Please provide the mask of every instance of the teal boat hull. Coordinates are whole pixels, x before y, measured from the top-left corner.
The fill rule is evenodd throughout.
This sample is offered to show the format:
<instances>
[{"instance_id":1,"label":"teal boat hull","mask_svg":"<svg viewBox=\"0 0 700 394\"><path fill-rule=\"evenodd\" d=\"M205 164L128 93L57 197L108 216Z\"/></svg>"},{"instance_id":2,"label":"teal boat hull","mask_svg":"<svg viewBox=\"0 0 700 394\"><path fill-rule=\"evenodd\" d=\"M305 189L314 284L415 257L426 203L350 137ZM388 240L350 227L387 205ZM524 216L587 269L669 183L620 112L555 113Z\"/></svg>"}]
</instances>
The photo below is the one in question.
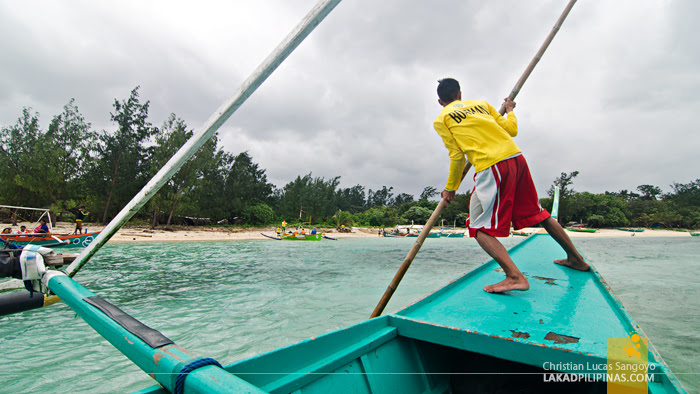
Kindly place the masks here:
<instances>
[{"instance_id":1,"label":"teal boat hull","mask_svg":"<svg viewBox=\"0 0 700 394\"><path fill-rule=\"evenodd\" d=\"M441 233L430 233L425 237L428 238L439 238L441 237ZM419 237L419 234L414 233L406 236L407 237L411 238L415 238Z\"/></svg>"},{"instance_id":2,"label":"teal boat hull","mask_svg":"<svg viewBox=\"0 0 700 394\"><path fill-rule=\"evenodd\" d=\"M52 247L87 247L99 234L99 232L92 232L92 233L69 235L43 234L22 235L18 234L6 235L0 236L4 240L6 240L17 246L25 246L29 244L34 245L53 245ZM58 242L65 242L68 241L65 245L54 245Z\"/></svg>"},{"instance_id":3,"label":"teal boat hull","mask_svg":"<svg viewBox=\"0 0 700 394\"><path fill-rule=\"evenodd\" d=\"M228 365L223 369L253 386L270 393L396 393L493 392L525 387L531 392L569 391L572 386L546 380L547 374L583 372L575 366L584 365L601 380L608 362L607 343L608 338L627 338L630 332L643 333L596 270L580 272L551 263L552 259L564 257L564 252L550 236L535 234L510 250L511 255L530 282L530 291L491 295L482 290L484 285L501 281L503 273L493 259L423 299L396 313L376 318ZM655 374L648 386L649 393L681 393L686 392L650 343L648 363ZM576 384L577 392L606 392L606 382L592 380ZM156 386L140 393L166 392Z\"/></svg>"}]
</instances>

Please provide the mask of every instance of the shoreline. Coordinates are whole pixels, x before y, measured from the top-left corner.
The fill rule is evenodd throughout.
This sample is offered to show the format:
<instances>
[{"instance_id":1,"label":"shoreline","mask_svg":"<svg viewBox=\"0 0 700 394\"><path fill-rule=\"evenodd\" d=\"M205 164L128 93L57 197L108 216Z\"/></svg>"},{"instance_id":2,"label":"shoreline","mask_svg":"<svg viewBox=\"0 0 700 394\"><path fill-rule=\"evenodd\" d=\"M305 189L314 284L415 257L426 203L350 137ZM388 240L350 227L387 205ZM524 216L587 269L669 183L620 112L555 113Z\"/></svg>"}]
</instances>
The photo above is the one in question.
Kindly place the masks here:
<instances>
[{"instance_id":1,"label":"shoreline","mask_svg":"<svg viewBox=\"0 0 700 394\"><path fill-rule=\"evenodd\" d=\"M215 227L197 227L179 226L161 227L151 230L149 226L127 225L116 233L108 242L122 243L127 242L204 241L225 241L262 240L267 239L259 233L274 235L276 227L272 226L253 228ZM690 231L679 231L664 229L646 229L642 232L628 232L615 229L598 229L595 233L578 232L566 231L571 238L620 237L690 237ZM373 237L377 238L379 229L359 227L353 227L350 233L342 233L332 229L318 227L318 231L330 237L341 239L348 238L368 238ZM54 234L69 234L73 232L76 224L68 222L59 222L54 227ZM91 232L103 230L104 226L91 223L85 223L84 228ZM544 230L540 228L526 228L518 231L527 234L536 233Z\"/></svg>"}]
</instances>

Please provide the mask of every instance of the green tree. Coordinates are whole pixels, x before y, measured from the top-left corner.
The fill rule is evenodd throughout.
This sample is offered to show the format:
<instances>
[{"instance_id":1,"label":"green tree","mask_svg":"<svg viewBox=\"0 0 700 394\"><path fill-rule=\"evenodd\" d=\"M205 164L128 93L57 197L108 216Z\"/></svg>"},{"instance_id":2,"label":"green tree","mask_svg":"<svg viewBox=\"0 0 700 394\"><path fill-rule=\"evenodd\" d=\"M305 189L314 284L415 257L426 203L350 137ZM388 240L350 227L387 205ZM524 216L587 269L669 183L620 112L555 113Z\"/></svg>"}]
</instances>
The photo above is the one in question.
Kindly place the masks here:
<instances>
[{"instance_id":1,"label":"green tree","mask_svg":"<svg viewBox=\"0 0 700 394\"><path fill-rule=\"evenodd\" d=\"M252 158L248 152L242 152L233 158L233 162L230 168L226 179L225 194L228 202L227 207L230 217L242 216L247 207L269 202L273 189L273 185L267 182L267 177L264 169L261 169L258 164L254 162Z\"/></svg>"},{"instance_id":2,"label":"green tree","mask_svg":"<svg viewBox=\"0 0 700 394\"><path fill-rule=\"evenodd\" d=\"M374 191L374 192L370 189L368 193L367 204L368 207L378 207L387 206L391 205L393 193L392 194L393 187L389 187L383 186L381 190Z\"/></svg>"},{"instance_id":3,"label":"green tree","mask_svg":"<svg viewBox=\"0 0 700 394\"><path fill-rule=\"evenodd\" d=\"M548 191L548 195L550 198L554 198L554 189L558 186L560 190L560 199L564 200L574 194L575 192L572 187L573 180L579 173L579 171L574 171L569 174L562 172L558 178L553 181L553 184Z\"/></svg>"},{"instance_id":4,"label":"green tree","mask_svg":"<svg viewBox=\"0 0 700 394\"><path fill-rule=\"evenodd\" d=\"M404 193L400 193L394 198L393 202L393 206L398 207L402 206L402 205L414 202L414 196L410 194Z\"/></svg>"},{"instance_id":5,"label":"green tree","mask_svg":"<svg viewBox=\"0 0 700 394\"><path fill-rule=\"evenodd\" d=\"M227 207L228 202L228 198L226 194L226 184L234 157L222 149L218 148L218 136L216 133L212 138L203 145L197 153L195 169L194 183L190 191L187 192L190 197L191 206L196 217L210 217L216 220L226 218L230 218L230 212Z\"/></svg>"},{"instance_id":6,"label":"green tree","mask_svg":"<svg viewBox=\"0 0 700 394\"><path fill-rule=\"evenodd\" d=\"M42 190L37 184L37 177L43 168L41 158L45 148L40 146L42 134L40 129L38 115L29 108L25 107L22 111L22 115L14 126L0 128L0 180L0 193L5 201L12 201L15 205L44 206L48 201Z\"/></svg>"},{"instance_id":7,"label":"green tree","mask_svg":"<svg viewBox=\"0 0 700 394\"><path fill-rule=\"evenodd\" d=\"M464 220L460 220L460 215L466 214L468 217L469 209L470 192L466 192L462 194L457 193L454 198L443 211L441 215L441 218L451 225L458 224L464 225L466 218L464 216Z\"/></svg>"},{"instance_id":8,"label":"green tree","mask_svg":"<svg viewBox=\"0 0 700 394\"><path fill-rule=\"evenodd\" d=\"M440 193L435 187L431 186L426 186L420 196L419 200L428 200L434 196L440 194Z\"/></svg>"},{"instance_id":9,"label":"green tree","mask_svg":"<svg viewBox=\"0 0 700 394\"><path fill-rule=\"evenodd\" d=\"M242 215L245 222L251 224L269 224L274 222L275 216L273 209L269 206L262 202L257 203L249 205L244 208Z\"/></svg>"},{"instance_id":10,"label":"green tree","mask_svg":"<svg viewBox=\"0 0 700 394\"><path fill-rule=\"evenodd\" d=\"M402 215L403 219L404 218L409 222L417 224L425 224L430 217L432 213L429 209L419 206L413 206Z\"/></svg>"},{"instance_id":11,"label":"green tree","mask_svg":"<svg viewBox=\"0 0 700 394\"><path fill-rule=\"evenodd\" d=\"M149 102L141 104L139 98L138 87L132 90L129 98L121 102L115 99L114 104L114 113L110 114L110 119L117 124L117 129L112 133L106 132L99 137L100 143L97 150L97 159L101 162L92 176L92 183L96 195L105 195L102 223L106 223L110 212L116 213L123 206L144 186L150 173L149 157L150 153L147 145L155 130L148 121L148 114Z\"/></svg>"},{"instance_id":12,"label":"green tree","mask_svg":"<svg viewBox=\"0 0 700 394\"><path fill-rule=\"evenodd\" d=\"M332 216L332 219L336 225L336 229L340 229L342 226L349 227L354 224L350 213L346 211L339 210Z\"/></svg>"},{"instance_id":13,"label":"green tree","mask_svg":"<svg viewBox=\"0 0 700 394\"><path fill-rule=\"evenodd\" d=\"M661 195L663 191L659 187L651 185L641 185L636 188L641 194L641 198L645 200L657 200L657 197Z\"/></svg>"},{"instance_id":14,"label":"green tree","mask_svg":"<svg viewBox=\"0 0 700 394\"><path fill-rule=\"evenodd\" d=\"M167 216L164 224L169 225L182 198L187 195L195 180L198 152L173 175L150 201L152 216L152 228L158 224L159 211L164 211ZM192 136L192 131L188 131L185 122L181 119L177 118L175 114L171 114L161 127L157 129L154 137L155 145L152 150L150 175L155 175Z\"/></svg>"},{"instance_id":15,"label":"green tree","mask_svg":"<svg viewBox=\"0 0 700 394\"><path fill-rule=\"evenodd\" d=\"M336 201L338 208L353 213L362 211L366 205L365 194L365 188L359 184L350 188L339 189L336 196Z\"/></svg>"}]
</instances>

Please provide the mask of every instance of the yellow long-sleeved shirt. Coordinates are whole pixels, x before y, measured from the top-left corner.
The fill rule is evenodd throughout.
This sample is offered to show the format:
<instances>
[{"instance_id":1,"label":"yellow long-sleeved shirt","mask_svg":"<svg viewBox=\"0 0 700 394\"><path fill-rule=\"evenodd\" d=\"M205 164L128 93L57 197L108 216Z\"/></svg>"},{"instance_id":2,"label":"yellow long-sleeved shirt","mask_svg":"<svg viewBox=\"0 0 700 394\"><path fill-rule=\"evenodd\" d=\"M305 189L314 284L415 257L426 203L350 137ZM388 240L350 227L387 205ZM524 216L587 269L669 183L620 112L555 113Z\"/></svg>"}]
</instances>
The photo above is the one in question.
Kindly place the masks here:
<instances>
[{"instance_id":1,"label":"yellow long-sleeved shirt","mask_svg":"<svg viewBox=\"0 0 700 394\"><path fill-rule=\"evenodd\" d=\"M512 111L504 117L491 105L483 100L465 100L455 101L444 107L442 111L434 121L434 128L443 140L445 146L448 150L451 162L449 174L445 189L450 190L457 190L461 182L461 175L465 165L465 156L474 167L477 173L521 151L512 138L517 135L517 119Z\"/></svg>"}]
</instances>

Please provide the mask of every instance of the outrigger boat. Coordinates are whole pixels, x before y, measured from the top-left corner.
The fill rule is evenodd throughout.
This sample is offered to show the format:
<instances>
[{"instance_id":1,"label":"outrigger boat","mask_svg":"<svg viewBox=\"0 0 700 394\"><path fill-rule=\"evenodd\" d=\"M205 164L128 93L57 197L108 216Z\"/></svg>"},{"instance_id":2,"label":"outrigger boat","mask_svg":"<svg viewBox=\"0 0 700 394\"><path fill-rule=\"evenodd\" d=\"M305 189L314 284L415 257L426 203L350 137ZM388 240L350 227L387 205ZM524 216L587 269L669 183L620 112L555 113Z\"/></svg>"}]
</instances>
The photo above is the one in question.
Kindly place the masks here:
<instances>
[{"instance_id":1,"label":"outrigger boat","mask_svg":"<svg viewBox=\"0 0 700 394\"><path fill-rule=\"evenodd\" d=\"M567 231L578 232L594 233L597 231L596 229L584 227L584 225L582 224L576 224L574 225L570 225L566 226Z\"/></svg>"},{"instance_id":2,"label":"outrigger boat","mask_svg":"<svg viewBox=\"0 0 700 394\"><path fill-rule=\"evenodd\" d=\"M0 208L14 214L18 210L24 210L41 212L37 221L28 227L32 228L37 225L41 219L45 219L49 229L49 233L0 234L0 240L4 241L19 247L30 245L52 245L52 247L70 246L77 247L85 247L91 243L99 234L99 232L95 232L80 234L54 234L50 213L48 209L21 207L0 205ZM15 210L14 213L8 210Z\"/></svg>"},{"instance_id":3,"label":"outrigger boat","mask_svg":"<svg viewBox=\"0 0 700 394\"><path fill-rule=\"evenodd\" d=\"M273 236L262 233L260 234L268 238L277 240L296 241L319 241L323 238L333 239L329 237L325 237L322 233L312 234L302 234L298 233L294 234L286 234L279 236Z\"/></svg>"},{"instance_id":4,"label":"outrigger boat","mask_svg":"<svg viewBox=\"0 0 700 394\"><path fill-rule=\"evenodd\" d=\"M40 295L54 293L106 339L160 384L141 393L171 392L234 393L326 393L330 392L375 393L419 393L520 391L525 388L532 392L559 391L602 392L606 385L594 375L605 378L608 365L621 359L609 352L607 343L610 338L628 338L646 354L646 342L639 339L642 331L594 268L587 272L576 271L551 263L553 259L562 257L562 250L549 235L532 235L510 250L510 255L530 281L530 291L492 294L483 291L483 285L501 280L503 275L497 264L492 260L403 310L382 317L380 305L369 320L280 349L222 367L218 361L193 354L159 332L145 325L79 284L71 278L103 244L195 153L198 148L239 105L335 6L340 0L326 0L319 3L285 41L243 85L237 95L188 142L70 265L65 271L39 269L39 256L53 253L32 246L21 253L35 253L29 258L21 259L22 275ZM651 393L676 393L685 391L656 350L649 343L647 369L652 374L646 390ZM591 382L559 385L547 380L547 374L594 374ZM416 242L404 265L412 259L428 233L424 233ZM17 297L16 311L42 307L35 304L20 305L21 297ZM445 205L441 201L429 221L428 231ZM573 4L572 0L553 30L554 33ZM520 81L511 94L512 99L522 86ZM2 261L15 264L17 260Z\"/></svg>"},{"instance_id":5,"label":"outrigger boat","mask_svg":"<svg viewBox=\"0 0 700 394\"><path fill-rule=\"evenodd\" d=\"M630 232L639 233L644 232L644 229L628 228L617 228L617 230L621 231Z\"/></svg>"},{"instance_id":6,"label":"outrigger boat","mask_svg":"<svg viewBox=\"0 0 700 394\"><path fill-rule=\"evenodd\" d=\"M464 231L460 232L446 231L441 231L440 233L442 238L464 238L466 232Z\"/></svg>"}]
</instances>

